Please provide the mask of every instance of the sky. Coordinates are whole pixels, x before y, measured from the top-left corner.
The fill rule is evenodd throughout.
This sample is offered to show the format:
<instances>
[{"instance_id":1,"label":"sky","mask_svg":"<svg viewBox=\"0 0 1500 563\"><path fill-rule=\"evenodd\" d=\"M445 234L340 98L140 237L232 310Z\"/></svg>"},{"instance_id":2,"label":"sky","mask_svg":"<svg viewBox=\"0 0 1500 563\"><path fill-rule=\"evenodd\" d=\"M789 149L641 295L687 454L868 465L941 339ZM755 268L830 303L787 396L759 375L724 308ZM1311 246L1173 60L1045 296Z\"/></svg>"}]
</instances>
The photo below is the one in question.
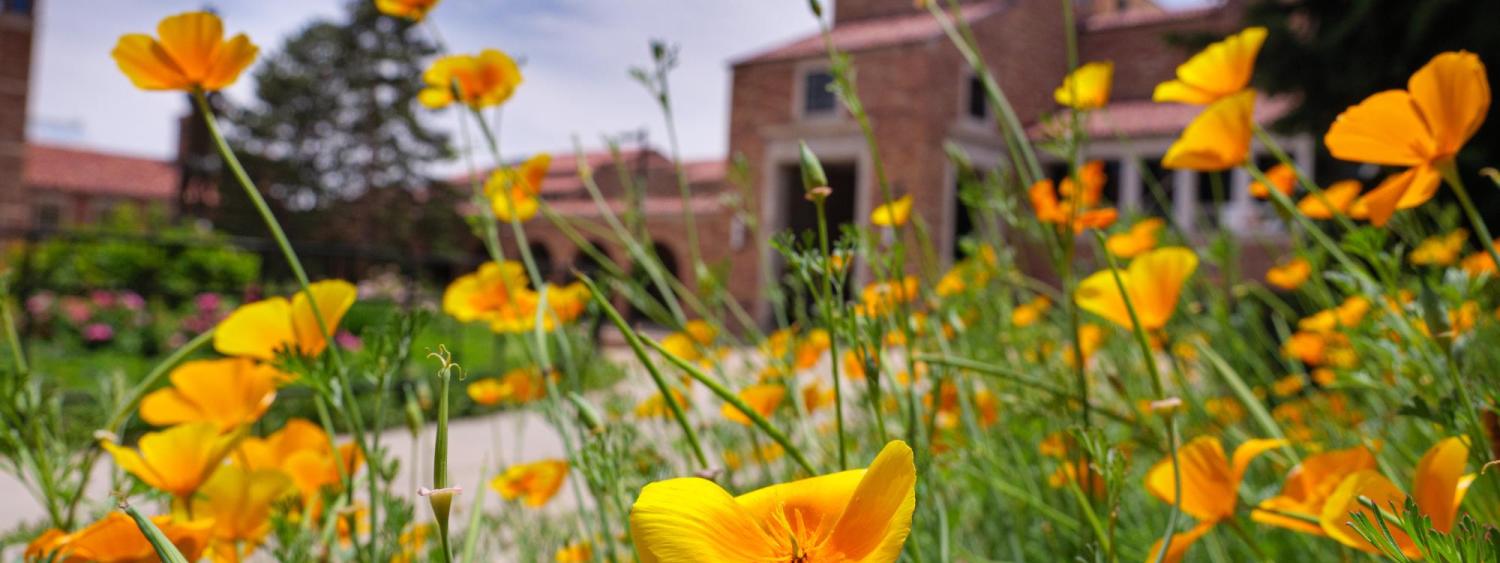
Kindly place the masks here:
<instances>
[{"instance_id":1,"label":"sky","mask_svg":"<svg viewBox=\"0 0 1500 563\"><path fill-rule=\"evenodd\" d=\"M685 158L722 158L726 152L730 62L817 30L805 0L444 0L430 16L452 52L471 52L497 47L525 61L525 82L506 106L502 144L512 156L540 151L571 152L575 135L587 149L602 146L601 135L619 135L646 127L652 145L664 148L667 139L660 115L651 97L627 74L631 67L650 64L648 41L659 38L680 45L679 65L670 83ZM264 52L277 49L285 39L317 18L342 18L344 0L44 0L41 5L31 91L28 136L33 141L91 147L121 153L168 159L176 149L176 119L188 110L185 96L136 90L119 71L108 54L119 36L130 32L152 32L161 16L211 7L224 19L227 33L245 32ZM227 94L238 103L251 100L250 68ZM433 127L453 132L457 126L453 112L431 113ZM439 171L458 172L462 167L457 162L439 165ZM1192 4L1203 0L1168 0L1162 4Z\"/></svg>"}]
</instances>

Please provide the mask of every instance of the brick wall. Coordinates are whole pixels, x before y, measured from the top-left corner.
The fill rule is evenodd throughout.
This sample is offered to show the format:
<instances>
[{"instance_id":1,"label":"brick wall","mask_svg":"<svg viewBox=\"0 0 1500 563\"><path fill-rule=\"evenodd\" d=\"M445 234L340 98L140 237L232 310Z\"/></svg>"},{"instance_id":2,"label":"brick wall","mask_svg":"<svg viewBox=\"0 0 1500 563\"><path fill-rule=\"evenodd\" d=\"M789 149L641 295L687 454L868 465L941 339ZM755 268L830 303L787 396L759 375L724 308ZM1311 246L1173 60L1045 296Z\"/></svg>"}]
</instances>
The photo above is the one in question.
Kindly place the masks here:
<instances>
[{"instance_id":1,"label":"brick wall","mask_svg":"<svg viewBox=\"0 0 1500 563\"><path fill-rule=\"evenodd\" d=\"M824 0L825 6L830 3L834 4L834 20L836 24L867 18L914 13L919 10L916 6L917 0ZM964 3L976 2L980 0L960 0ZM932 0L942 2L945 7L948 0Z\"/></svg>"},{"instance_id":2,"label":"brick wall","mask_svg":"<svg viewBox=\"0 0 1500 563\"><path fill-rule=\"evenodd\" d=\"M22 193L22 167L24 152L26 111L32 51L33 23L31 16L0 12L0 227L25 227L30 220Z\"/></svg>"}]
</instances>

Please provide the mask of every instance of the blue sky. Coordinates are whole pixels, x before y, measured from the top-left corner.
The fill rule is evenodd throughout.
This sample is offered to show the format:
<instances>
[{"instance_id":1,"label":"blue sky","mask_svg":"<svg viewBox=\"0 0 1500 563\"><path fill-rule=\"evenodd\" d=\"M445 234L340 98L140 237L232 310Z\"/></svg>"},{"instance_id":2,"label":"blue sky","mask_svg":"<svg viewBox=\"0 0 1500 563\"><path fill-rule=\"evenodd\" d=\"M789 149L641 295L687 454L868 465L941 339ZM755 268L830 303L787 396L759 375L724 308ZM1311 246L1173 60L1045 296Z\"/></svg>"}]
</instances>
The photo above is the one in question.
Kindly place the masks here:
<instances>
[{"instance_id":1,"label":"blue sky","mask_svg":"<svg viewBox=\"0 0 1500 563\"><path fill-rule=\"evenodd\" d=\"M658 37L681 45L680 65L671 83L685 157L722 157L727 143L729 61L817 29L804 0L444 0L431 15L450 49L461 53L496 47L526 59L526 81L506 109L503 145L510 154L569 150L576 134L587 148L600 146L599 138L647 127L653 144L664 145L666 136L651 98L627 74L629 67L649 64L648 41ZM228 33L245 32L264 50L276 49L284 38L317 17L340 17L344 0L45 0L42 4L32 83L29 133L32 140L86 146L145 156L169 157L176 148L175 121L187 108L184 96L135 90L107 55L119 35L130 32L151 32L162 15L211 6L222 15ZM250 99L249 81L243 79L228 94L241 102ZM435 113L432 124L447 130L455 126L452 113ZM1193 4L1202 0L1170 0L1163 4ZM456 171L455 163L440 168Z\"/></svg>"}]
</instances>

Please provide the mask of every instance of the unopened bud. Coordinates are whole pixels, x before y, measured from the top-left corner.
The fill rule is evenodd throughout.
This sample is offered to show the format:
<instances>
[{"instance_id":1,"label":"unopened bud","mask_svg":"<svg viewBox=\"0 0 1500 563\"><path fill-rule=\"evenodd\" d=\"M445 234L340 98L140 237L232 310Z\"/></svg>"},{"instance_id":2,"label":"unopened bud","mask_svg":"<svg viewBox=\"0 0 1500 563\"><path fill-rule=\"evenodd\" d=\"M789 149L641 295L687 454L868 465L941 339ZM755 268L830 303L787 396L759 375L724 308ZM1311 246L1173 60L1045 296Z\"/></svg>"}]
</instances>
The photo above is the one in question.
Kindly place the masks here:
<instances>
[{"instance_id":1,"label":"unopened bud","mask_svg":"<svg viewBox=\"0 0 1500 563\"><path fill-rule=\"evenodd\" d=\"M821 18L823 14L822 6L819 0L809 0L809 5L810 9L815 16Z\"/></svg>"},{"instance_id":2,"label":"unopened bud","mask_svg":"<svg viewBox=\"0 0 1500 563\"><path fill-rule=\"evenodd\" d=\"M817 157L804 142L799 142L799 152L802 178L804 190L810 193L814 190L820 188L826 188L829 184L826 174Z\"/></svg>"}]
</instances>

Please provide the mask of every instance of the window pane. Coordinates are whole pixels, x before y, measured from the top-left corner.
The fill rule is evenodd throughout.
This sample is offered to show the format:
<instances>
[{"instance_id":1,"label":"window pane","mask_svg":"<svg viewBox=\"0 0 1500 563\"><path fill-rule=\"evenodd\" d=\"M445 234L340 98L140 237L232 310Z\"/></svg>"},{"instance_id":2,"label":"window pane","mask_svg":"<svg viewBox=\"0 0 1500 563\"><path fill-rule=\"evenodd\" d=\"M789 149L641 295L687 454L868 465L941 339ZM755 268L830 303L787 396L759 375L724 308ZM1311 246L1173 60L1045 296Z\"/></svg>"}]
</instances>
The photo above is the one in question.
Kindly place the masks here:
<instances>
[{"instance_id":1,"label":"window pane","mask_svg":"<svg viewBox=\"0 0 1500 563\"><path fill-rule=\"evenodd\" d=\"M834 94L829 88L833 81L832 76L826 71L814 71L808 73L805 78L804 97L804 114L825 114L834 111L837 101Z\"/></svg>"},{"instance_id":2,"label":"window pane","mask_svg":"<svg viewBox=\"0 0 1500 563\"><path fill-rule=\"evenodd\" d=\"M978 76L970 76L968 84L967 114L971 117L978 119L985 119L988 115L988 109L983 84Z\"/></svg>"}]
</instances>

